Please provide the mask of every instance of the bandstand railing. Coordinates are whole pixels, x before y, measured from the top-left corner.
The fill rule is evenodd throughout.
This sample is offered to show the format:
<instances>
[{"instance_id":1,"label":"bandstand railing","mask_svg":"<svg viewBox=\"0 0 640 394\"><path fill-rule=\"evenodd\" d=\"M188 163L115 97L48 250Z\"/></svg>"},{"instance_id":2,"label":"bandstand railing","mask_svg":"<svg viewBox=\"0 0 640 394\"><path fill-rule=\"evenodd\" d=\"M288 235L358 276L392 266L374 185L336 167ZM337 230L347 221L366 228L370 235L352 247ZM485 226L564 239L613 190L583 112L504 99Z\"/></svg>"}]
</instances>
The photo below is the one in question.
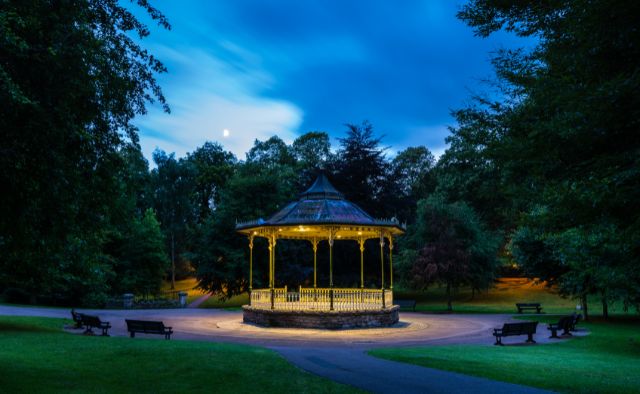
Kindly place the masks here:
<instances>
[{"instance_id":1,"label":"bandstand railing","mask_svg":"<svg viewBox=\"0 0 640 394\"><path fill-rule=\"evenodd\" d=\"M331 288L300 288L296 291L288 291L287 287L270 289L255 289L251 292L250 305L259 308L280 310L303 311L328 311L332 310L341 311L376 310L388 308L393 305L393 290L369 289Z\"/></svg>"}]
</instances>

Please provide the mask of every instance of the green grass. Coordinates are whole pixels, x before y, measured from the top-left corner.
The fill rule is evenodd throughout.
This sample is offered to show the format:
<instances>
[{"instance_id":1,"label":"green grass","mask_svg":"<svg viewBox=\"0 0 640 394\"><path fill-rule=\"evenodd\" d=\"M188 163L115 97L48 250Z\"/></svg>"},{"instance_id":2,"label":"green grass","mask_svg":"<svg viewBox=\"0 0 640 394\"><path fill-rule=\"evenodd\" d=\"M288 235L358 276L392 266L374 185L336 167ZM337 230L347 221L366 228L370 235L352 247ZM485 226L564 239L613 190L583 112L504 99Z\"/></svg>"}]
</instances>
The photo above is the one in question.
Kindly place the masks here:
<instances>
[{"instance_id":1,"label":"green grass","mask_svg":"<svg viewBox=\"0 0 640 394\"><path fill-rule=\"evenodd\" d=\"M589 335L582 337L576 337L559 343L530 346L474 346L468 345L378 349L370 352L373 356L434 368L459 372L466 374L569 393L640 393L640 321L626 318L611 322L597 322L580 324L591 331ZM546 330L538 331L546 336Z\"/></svg>"},{"instance_id":2,"label":"green grass","mask_svg":"<svg viewBox=\"0 0 640 394\"><path fill-rule=\"evenodd\" d=\"M199 306L201 308L230 308L235 309L239 308L243 305L249 304L249 298L248 293L244 293L232 297L226 301L222 301L215 295L212 296Z\"/></svg>"},{"instance_id":3,"label":"green grass","mask_svg":"<svg viewBox=\"0 0 640 394\"><path fill-rule=\"evenodd\" d=\"M194 287L197 285L197 278L185 278L187 279L178 280L176 281L174 290L187 292L187 303L190 303L194 301L205 294L205 292ZM161 287L161 292L166 292L171 291L171 281L164 281Z\"/></svg>"},{"instance_id":4,"label":"green grass","mask_svg":"<svg viewBox=\"0 0 640 394\"><path fill-rule=\"evenodd\" d=\"M284 391L310 393L335 393L358 392L354 389L304 372L291 365L273 351L257 347L219 343L119 337L90 337L62 332L61 328L69 320L28 317L10 317L0 316L0 392L13 393L181 393L250 393L280 393Z\"/></svg>"},{"instance_id":5,"label":"green grass","mask_svg":"<svg viewBox=\"0 0 640 394\"><path fill-rule=\"evenodd\" d=\"M477 293L473 298L470 289L461 288L455 296L453 303L453 312L458 313L513 313L517 311L515 305L519 302L541 302L544 313L565 313L575 310L577 301L561 297L552 289L524 278L502 278L497 281L494 287L485 292ZM446 312L446 296L444 288L432 288L425 292L394 290L394 299L413 299L417 301L416 310L432 312ZM601 313L601 305L594 298L589 305L591 314ZM612 305L608 310L613 314L623 313L621 305Z\"/></svg>"}]
</instances>

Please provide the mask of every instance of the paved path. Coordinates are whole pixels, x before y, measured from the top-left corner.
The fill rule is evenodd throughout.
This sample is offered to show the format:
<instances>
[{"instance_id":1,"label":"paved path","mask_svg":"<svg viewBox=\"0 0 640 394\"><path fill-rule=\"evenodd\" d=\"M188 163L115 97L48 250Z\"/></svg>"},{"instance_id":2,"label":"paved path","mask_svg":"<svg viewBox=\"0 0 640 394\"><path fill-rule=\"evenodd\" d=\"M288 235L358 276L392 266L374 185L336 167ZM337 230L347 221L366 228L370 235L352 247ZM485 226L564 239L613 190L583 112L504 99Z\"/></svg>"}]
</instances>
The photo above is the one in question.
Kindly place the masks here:
<instances>
[{"instance_id":1,"label":"paved path","mask_svg":"<svg viewBox=\"0 0 640 394\"><path fill-rule=\"evenodd\" d=\"M115 336L127 336L124 318L161 320L174 328L174 339L183 339L241 343L268 347L278 352L295 365L312 373L374 392L431 393L449 392L500 393L540 393L544 391L526 387L375 358L366 354L366 350L378 347L424 345L463 344L481 344L489 346L493 344L492 329L511 319L511 315L432 315L416 313L401 313L401 322L394 327L384 328L344 330L334 331L330 330L266 328L243 324L241 312L210 309L184 309L147 310L78 310L82 312L96 314L113 325L111 334ZM0 305L0 315L44 316L69 318L69 311L65 309L18 307ZM548 339L545 330L540 330L535 339L540 343L559 341ZM522 338L505 338L505 344L522 343ZM161 340L158 336L148 336Z\"/></svg>"},{"instance_id":2,"label":"paved path","mask_svg":"<svg viewBox=\"0 0 640 394\"><path fill-rule=\"evenodd\" d=\"M197 308L208 299L212 296L211 295L210 293L207 293L198 298L192 302L186 307L191 308Z\"/></svg>"},{"instance_id":3,"label":"paved path","mask_svg":"<svg viewBox=\"0 0 640 394\"><path fill-rule=\"evenodd\" d=\"M371 392L380 393L465 393L520 394L548 393L548 391L486 379L381 359L367 355L363 349L317 348L274 348L292 363L308 371L342 383L349 384Z\"/></svg>"}]
</instances>

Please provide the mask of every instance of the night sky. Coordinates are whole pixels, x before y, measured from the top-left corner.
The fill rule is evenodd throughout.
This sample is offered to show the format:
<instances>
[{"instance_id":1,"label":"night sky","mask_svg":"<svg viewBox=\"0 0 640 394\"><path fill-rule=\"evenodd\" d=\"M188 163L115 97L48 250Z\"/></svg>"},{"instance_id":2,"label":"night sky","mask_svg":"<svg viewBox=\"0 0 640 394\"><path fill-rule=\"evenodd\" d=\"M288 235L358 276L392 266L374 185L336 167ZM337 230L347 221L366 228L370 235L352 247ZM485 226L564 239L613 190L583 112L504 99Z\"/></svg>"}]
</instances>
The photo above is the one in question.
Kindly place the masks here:
<instances>
[{"instance_id":1,"label":"night sky","mask_svg":"<svg viewBox=\"0 0 640 394\"><path fill-rule=\"evenodd\" d=\"M153 4L166 15L172 25L171 32L156 28L147 17L141 18L152 26L152 34L142 43L167 66L169 72L158 77L173 113L165 115L158 106L151 107L149 113L136 119L135 124L140 128L141 144L146 158L157 148L182 156L208 141L217 141L243 159L256 138L262 140L276 134L288 143L304 132L318 130L327 131L334 138L344 136L344 123L359 123L365 119L371 122L391 154L408 146L425 145L437 155L444 151L447 126L456 125L450 111L468 104L471 94L489 90L482 81L493 77L490 61L491 53L500 48L514 48L528 43L509 34L501 33L486 39L475 37L472 30L454 17L462 2L450 1L328 1L286 0L282 1L232 0L226 1L157 1Z\"/></svg>"}]
</instances>

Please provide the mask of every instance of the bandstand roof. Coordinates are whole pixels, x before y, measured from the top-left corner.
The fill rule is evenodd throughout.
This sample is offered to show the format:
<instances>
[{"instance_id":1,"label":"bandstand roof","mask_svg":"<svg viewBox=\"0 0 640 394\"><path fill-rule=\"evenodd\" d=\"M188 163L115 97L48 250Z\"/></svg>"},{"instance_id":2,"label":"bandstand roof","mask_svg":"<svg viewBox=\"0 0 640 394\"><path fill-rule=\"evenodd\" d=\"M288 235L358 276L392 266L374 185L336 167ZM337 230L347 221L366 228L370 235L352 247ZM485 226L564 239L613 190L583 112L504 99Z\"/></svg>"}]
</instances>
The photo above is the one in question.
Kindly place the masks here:
<instances>
[{"instance_id":1,"label":"bandstand roof","mask_svg":"<svg viewBox=\"0 0 640 394\"><path fill-rule=\"evenodd\" d=\"M290 203L267 219L261 219L236 224L236 230L242 233L260 236L277 231L279 238L306 239L316 238L325 240L332 229L336 238L353 239L378 237L382 231L389 235L396 235L404 233L404 227L395 219L386 220L382 219L375 219L355 204L345 199L343 194L336 190L324 174L320 174L310 188L299 195L299 200Z\"/></svg>"}]
</instances>

